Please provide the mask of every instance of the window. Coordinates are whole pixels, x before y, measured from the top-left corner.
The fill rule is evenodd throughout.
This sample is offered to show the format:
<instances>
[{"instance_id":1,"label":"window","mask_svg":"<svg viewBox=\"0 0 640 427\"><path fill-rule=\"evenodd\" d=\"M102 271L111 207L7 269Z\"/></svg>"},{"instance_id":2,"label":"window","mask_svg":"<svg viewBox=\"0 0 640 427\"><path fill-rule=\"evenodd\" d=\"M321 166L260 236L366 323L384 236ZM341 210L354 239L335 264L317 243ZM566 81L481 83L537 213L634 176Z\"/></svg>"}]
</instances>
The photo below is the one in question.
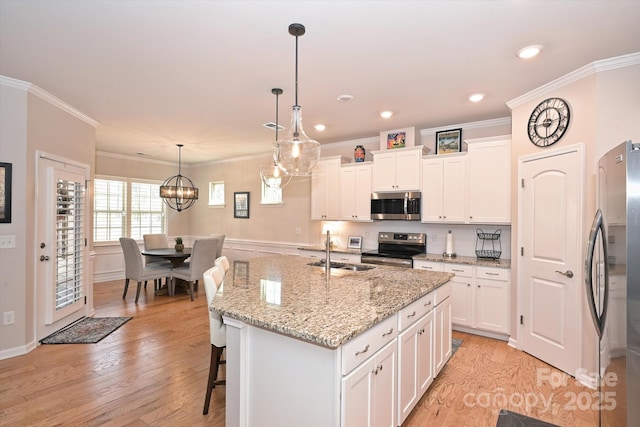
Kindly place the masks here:
<instances>
[{"instance_id":1,"label":"window","mask_svg":"<svg viewBox=\"0 0 640 427\"><path fill-rule=\"evenodd\" d=\"M219 181L217 182L209 182L209 199L208 206L225 206L224 197L224 181Z\"/></svg>"},{"instance_id":2,"label":"window","mask_svg":"<svg viewBox=\"0 0 640 427\"><path fill-rule=\"evenodd\" d=\"M278 187L269 187L261 179L261 185L262 189L261 194L261 204L283 204L282 197L282 189ZM270 178L273 180L280 180L280 178Z\"/></svg>"},{"instance_id":3,"label":"window","mask_svg":"<svg viewBox=\"0 0 640 427\"><path fill-rule=\"evenodd\" d=\"M96 178L94 184L94 242L107 242L116 241L121 237L130 237L137 240L141 240L144 234L166 233L166 213L164 204L159 195L159 189L160 183L140 180L118 178L102 179Z\"/></svg>"}]
</instances>

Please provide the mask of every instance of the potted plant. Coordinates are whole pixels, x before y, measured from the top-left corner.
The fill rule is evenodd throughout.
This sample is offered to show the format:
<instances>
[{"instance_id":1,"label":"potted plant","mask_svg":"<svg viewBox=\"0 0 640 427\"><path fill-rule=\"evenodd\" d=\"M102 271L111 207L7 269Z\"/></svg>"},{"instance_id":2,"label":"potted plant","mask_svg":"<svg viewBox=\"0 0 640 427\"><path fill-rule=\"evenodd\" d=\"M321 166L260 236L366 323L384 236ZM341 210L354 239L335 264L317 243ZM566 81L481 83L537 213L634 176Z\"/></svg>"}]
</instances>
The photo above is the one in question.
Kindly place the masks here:
<instances>
[{"instance_id":1,"label":"potted plant","mask_svg":"<svg viewBox=\"0 0 640 427\"><path fill-rule=\"evenodd\" d=\"M183 251L184 249L184 247L182 237L176 237L175 240L176 244L175 245L175 250L179 252Z\"/></svg>"}]
</instances>

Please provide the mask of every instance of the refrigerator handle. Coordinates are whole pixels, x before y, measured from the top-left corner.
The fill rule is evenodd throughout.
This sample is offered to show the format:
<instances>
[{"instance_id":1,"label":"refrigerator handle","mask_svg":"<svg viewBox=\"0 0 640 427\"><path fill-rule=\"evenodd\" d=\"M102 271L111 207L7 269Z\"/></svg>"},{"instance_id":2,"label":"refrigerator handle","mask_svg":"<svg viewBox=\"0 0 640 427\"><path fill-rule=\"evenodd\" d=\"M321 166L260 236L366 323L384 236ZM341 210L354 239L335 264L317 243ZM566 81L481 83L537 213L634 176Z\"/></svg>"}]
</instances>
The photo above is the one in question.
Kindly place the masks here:
<instances>
[{"instance_id":1,"label":"refrigerator handle","mask_svg":"<svg viewBox=\"0 0 640 427\"><path fill-rule=\"evenodd\" d=\"M585 283L591 315L599 337L602 338L604 331L608 306L609 288L608 249L608 241L604 225L602 212L599 208L595 215L593 223L590 232L587 250L587 255L585 263ZM593 290L593 261L597 237L598 233L602 233L603 250L604 262L603 260L604 276L603 304L600 314L598 311ZM595 286L599 286L598 282Z\"/></svg>"}]
</instances>

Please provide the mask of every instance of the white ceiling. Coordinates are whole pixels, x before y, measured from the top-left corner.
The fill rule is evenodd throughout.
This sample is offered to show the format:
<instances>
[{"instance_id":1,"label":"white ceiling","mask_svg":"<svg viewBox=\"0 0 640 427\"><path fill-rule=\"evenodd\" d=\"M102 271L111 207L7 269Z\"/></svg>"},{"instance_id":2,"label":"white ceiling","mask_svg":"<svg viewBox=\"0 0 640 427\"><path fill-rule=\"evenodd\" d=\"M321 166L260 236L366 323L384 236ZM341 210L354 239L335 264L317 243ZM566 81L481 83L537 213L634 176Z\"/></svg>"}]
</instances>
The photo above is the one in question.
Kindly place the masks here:
<instances>
[{"instance_id":1,"label":"white ceiling","mask_svg":"<svg viewBox=\"0 0 640 427\"><path fill-rule=\"evenodd\" d=\"M183 161L195 163L268 152L276 134L261 125L275 120L275 98L270 89L281 87L279 123L288 127L294 98L295 38L287 33L289 24L299 22L306 26L307 33L299 39L299 97L306 133L323 144L378 135L380 131L412 126L421 129L509 116L508 101L594 61L640 51L640 1L517 0L429 1L111 1L0 0L0 74L35 84L98 121L97 150L130 155L142 152L151 158L176 161L176 143L184 144ZM515 50L532 43L545 46L541 56L527 62L514 57ZM485 92L487 99L476 105L466 100L472 92ZM353 94L355 101L340 104L336 99L339 94ZM396 113L390 120L381 119L378 112L389 109ZM322 121L328 129L318 133L312 125Z\"/></svg>"}]
</instances>

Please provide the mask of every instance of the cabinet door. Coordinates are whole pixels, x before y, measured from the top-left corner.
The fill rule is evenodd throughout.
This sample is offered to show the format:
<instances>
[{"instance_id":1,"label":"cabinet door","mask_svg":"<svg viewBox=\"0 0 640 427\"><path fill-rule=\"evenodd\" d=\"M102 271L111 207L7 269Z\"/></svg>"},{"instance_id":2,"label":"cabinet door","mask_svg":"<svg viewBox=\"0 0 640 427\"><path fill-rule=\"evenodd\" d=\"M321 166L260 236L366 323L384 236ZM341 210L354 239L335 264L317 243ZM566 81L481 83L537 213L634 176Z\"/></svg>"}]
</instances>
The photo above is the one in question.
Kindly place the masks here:
<instances>
[{"instance_id":1,"label":"cabinet door","mask_svg":"<svg viewBox=\"0 0 640 427\"><path fill-rule=\"evenodd\" d=\"M327 163L320 161L314 168L312 172L311 204L311 220L322 220L326 219L327 211L328 182L327 173Z\"/></svg>"},{"instance_id":2,"label":"cabinet door","mask_svg":"<svg viewBox=\"0 0 640 427\"><path fill-rule=\"evenodd\" d=\"M443 178L443 162L439 159L423 159L422 162L421 211L421 222L438 222L442 219L443 205L443 191L444 187Z\"/></svg>"},{"instance_id":3,"label":"cabinet door","mask_svg":"<svg viewBox=\"0 0 640 427\"><path fill-rule=\"evenodd\" d=\"M387 191L396 190L395 173L396 175L396 158L393 152L386 153L374 154L374 163L372 181L372 191Z\"/></svg>"},{"instance_id":4,"label":"cabinet door","mask_svg":"<svg viewBox=\"0 0 640 427\"><path fill-rule=\"evenodd\" d=\"M340 193L341 195L340 176L341 164L339 160L334 160L327 163L326 175L327 179L326 196L326 219L335 220L340 220Z\"/></svg>"},{"instance_id":5,"label":"cabinet door","mask_svg":"<svg viewBox=\"0 0 640 427\"><path fill-rule=\"evenodd\" d=\"M434 338L435 344L434 359L434 378L439 373L451 356L452 352L452 340L451 325L452 321L451 304L451 296L437 306L435 310L435 331Z\"/></svg>"},{"instance_id":6,"label":"cabinet door","mask_svg":"<svg viewBox=\"0 0 640 427\"><path fill-rule=\"evenodd\" d=\"M478 277L477 282L476 309L476 327L482 329L495 332L509 334L509 301L508 282L493 280L479 279Z\"/></svg>"},{"instance_id":7,"label":"cabinet door","mask_svg":"<svg viewBox=\"0 0 640 427\"><path fill-rule=\"evenodd\" d=\"M360 166L355 169L355 211L356 219L360 221L371 221L371 203L372 181L372 168L371 164L366 166Z\"/></svg>"},{"instance_id":8,"label":"cabinet door","mask_svg":"<svg viewBox=\"0 0 640 427\"><path fill-rule=\"evenodd\" d=\"M466 178L466 173L467 167L466 156L457 156L443 159L443 175L441 179L443 189L442 194L443 198L442 203L442 220L448 222L466 222L466 187L467 183Z\"/></svg>"},{"instance_id":9,"label":"cabinet door","mask_svg":"<svg viewBox=\"0 0 640 427\"><path fill-rule=\"evenodd\" d=\"M413 150L407 151L400 151L396 153L395 170L395 178L396 190L409 191L418 191L420 187L420 167L421 151Z\"/></svg>"},{"instance_id":10,"label":"cabinet door","mask_svg":"<svg viewBox=\"0 0 640 427\"><path fill-rule=\"evenodd\" d=\"M376 363L373 372L373 393L372 398L373 422L372 426L383 427L396 427L396 392L397 370L397 343L395 339L376 355L375 359ZM352 424L355 425L363 425L361 424Z\"/></svg>"},{"instance_id":11,"label":"cabinet door","mask_svg":"<svg viewBox=\"0 0 640 427\"><path fill-rule=\"evenodd\" d=\"M451 315L453 324L470 327L474 327L475 311L475 290L473 286L473 279L469 278L457 278L451 281L452 285L452 313Z\"/></svg>"},{"instance_id":12,"label":"cabinet door","mask_svg":"<svg viewBox=\"0 0 640 427\"><path fill-rule=\"evenodd\" d=\"M468 183L468 206L469 222L476 223L510 223L511 219L511 153L510 146L511 140L507 138L497 140L493 137L474 141L468 141Z\"/></svg>"},{"instance_id":13,"label":"cabinet door","mask_svg":"<svg viewBox=\"0 0 640 427\"><path fill-rule=\"evenodd\" d=\"M372 399L374 372L376 364L375 358L363 363L348 375L342 379L342 391L341 426L373 426L373 416Z\"/></svg>"},{"instance_id":14,"label":"cabinet door","mask_svg":"<svg viewBox=\"0 0 640 427\"><path fill-rule=\"evenodd\" d=\"M418 360L418 401L427 389L432 383L435 376L433 366L435 328L434 321L434 311L430 311L418 324L421 326L418 331L418 352L417 356Z\"/></svg>"},{"instance_id":15,"label":"cabinet door","mask_svg":"<svg viewBox=\"0 0 640 427\"><path fill-rule=\"evenodd\" d=\"M356 220L356 212L355 203L357 191L356 188L356 169L352 167L342 167L341 170L341 212L341 219L346 220Z\"/></svg>"}]
</instances>

